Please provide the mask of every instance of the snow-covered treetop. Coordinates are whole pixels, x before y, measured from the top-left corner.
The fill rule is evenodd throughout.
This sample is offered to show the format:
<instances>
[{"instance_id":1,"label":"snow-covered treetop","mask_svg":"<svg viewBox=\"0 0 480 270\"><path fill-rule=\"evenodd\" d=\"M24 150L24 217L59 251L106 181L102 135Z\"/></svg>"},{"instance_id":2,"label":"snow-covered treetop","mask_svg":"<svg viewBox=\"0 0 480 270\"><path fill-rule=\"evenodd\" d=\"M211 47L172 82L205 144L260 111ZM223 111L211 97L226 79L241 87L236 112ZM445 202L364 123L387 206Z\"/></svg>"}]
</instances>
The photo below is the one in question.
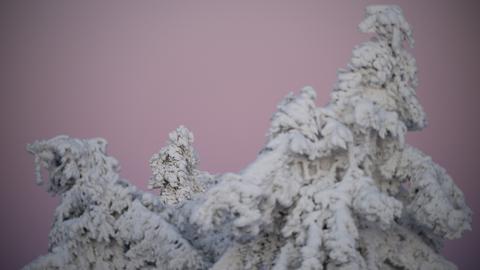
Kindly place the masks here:
<instances>
[{"instance_id":1,"label":"snow-covered treetop","mask_svg":"<svg viewBox=\"0 0 480 270\"><path fill-rule=\"evenodd\" d=\"M46 168L49 174L49 180L47 183L47 190L54 194L62 193L70 189L75 184L75 181L90 181L83 176L81 171L89 171L89 177L96 178L96 180L103 179L106 181L116 181L118 172L120 168L118 161L114 158L106 155L106 151L107 141L102 138L96 138L87 140L83 140L71 138L65 135L61 135L45 141L37 141L27 146L27 151L31 153L35 156L37 184L44 184L41 173L42 166Z\"/></svg>"},{"instance_id":2,"label":"snow-covered treetop","mask_svg":"<svg viewBox=\"0 0 480 270\"><path fill-rule=\"evenodd\" d=\"M399 6L392 5L375 5L366 7L366 18L360 23L359 28L362 32L369 33L375 33L380 39L384 39L391 44L394 49L402 47L402 42L407 41L411 47L414 45L414 41L411 28L405 19Z\"/></svg>"},{"instance_id":3,"label":"snow-covered treetop","mask_svg":"<svg viewBox=\"0 0 480 270\"><path fill-rule=\"evenodd\" d=\"M371 6L366 9L366 18L360 25L360 29L365 32L371 32L375 34L371 40L362 44L354 49L352 58L346 69L339 70L337 83L332 94L332 108L342 119L342 123L355 124L357 128L366 132L371 129L375 130L382 138L389 136L396 137L399 141L403 141L405 131L418 130L426 126L425 114L416 96L415 89L417 85L417 70L415 60L402 46L405 40L413 44L411 29L405 20L399 7L395 6Z\"/></svg>"},{"instance_id":4,"label":"snow-covered treetop","mask_svg":"<svg viewBox=\"0 0 480 270\"><path fill-rule=\"evenodd\" d=\"M150 180L149 185L149 189L159 189L161 198L166 202L170 204L175 204L190 198L192 194L203 190L203 186L194 180L197 173L196 167L198 160L192 144L194 139L193 135L185 126L179 126L176 130L171 132L166 146L157 153L153 155L150 161L150 166L153 172L153 176Z\"/></svg>"}]
</instances>

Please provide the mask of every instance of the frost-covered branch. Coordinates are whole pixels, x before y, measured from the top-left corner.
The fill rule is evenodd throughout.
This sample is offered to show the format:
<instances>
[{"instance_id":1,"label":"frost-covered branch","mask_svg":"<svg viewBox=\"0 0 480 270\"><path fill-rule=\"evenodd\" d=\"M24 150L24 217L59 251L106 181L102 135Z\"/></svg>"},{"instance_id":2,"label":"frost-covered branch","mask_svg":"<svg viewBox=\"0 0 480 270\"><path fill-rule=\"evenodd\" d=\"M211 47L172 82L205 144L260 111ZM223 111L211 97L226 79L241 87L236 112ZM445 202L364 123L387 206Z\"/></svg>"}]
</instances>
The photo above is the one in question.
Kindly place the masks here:
<instances>
[{"instance_id":1,"label":"frost-covered branch","mask_svg":"<svg viewBox=\"0 0 480 270\"><path fill-rule=\"evenodd\" d=\"M409 188L409 201L406 207L417 223L427 228L432 233L443 238L453 239L460 237L463 231L471 229L470 225L472 212L466 205L462 191L456 186L450 177L442 167L432 161L432 159L413 147L407 147L403 152L396 172L397 176L408 180Z\"/></svg>"}]
</instances>

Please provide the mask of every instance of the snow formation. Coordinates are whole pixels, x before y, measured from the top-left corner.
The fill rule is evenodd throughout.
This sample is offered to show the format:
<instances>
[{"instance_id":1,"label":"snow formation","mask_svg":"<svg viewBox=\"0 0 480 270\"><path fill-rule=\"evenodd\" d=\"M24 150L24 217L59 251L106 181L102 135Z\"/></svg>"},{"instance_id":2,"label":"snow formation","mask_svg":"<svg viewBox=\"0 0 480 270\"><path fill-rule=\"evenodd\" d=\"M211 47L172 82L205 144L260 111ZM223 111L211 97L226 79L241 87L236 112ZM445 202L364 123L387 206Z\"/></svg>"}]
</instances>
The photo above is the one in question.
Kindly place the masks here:
<instances>
[{"instance_id":1,"label":"snow formation","mask_svg":"<svg viewBox=\"0 0 480 270\"><path fill-rule=\"evenodd\" d=\"M36 158L38 182L42 183L40 167L45 167L50 175L45 187L50 192L61 197L50 235L49 253L28 264L25 269L322 269L457 269L439 254L444 240L460 237L463 231L470 229L471 213L460 190L445 171L429 157L405 142L405 132L423 129L426 125L425 114L416 97L415 90L417 83L415 60L403 47L404 43L413 44L412 31L397 6L368 6L360 30L374 35L372 39L355 48L348 67L338 71L338 81L331 95L331 102L323 108L315 106L316 92L310 87L303 88L298 95L290 94L283 99L272 119L267 142L256 160L241 172L213 175L198 170L192 133L182 126L171 133L166 146L153 156L150 162L153 172L149 187L159 190L158 197L141 191L119 178L117 161L106 154L106 141L102 139L83 140L62 136L28 145L28 149Z\"/></svg>"}]
</instances>

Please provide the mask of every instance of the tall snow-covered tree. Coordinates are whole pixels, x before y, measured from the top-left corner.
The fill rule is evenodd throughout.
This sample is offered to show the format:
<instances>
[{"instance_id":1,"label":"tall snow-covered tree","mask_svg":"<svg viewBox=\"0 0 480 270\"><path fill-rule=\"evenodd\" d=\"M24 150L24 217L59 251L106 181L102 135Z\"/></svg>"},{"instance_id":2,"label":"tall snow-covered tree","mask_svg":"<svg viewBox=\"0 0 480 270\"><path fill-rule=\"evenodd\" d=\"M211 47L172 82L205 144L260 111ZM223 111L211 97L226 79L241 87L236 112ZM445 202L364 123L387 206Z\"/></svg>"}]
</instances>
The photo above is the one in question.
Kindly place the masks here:
<instances>
[{"instance_id":1,"label":"tall snow-covered tree","mask_svg":"<svg viewBox=\"0 0 480 270\"><path fill-rule=\"evenodd\" d=\"M374 35L371 40L355 48L349 65L338 72L338 80L328 105L320 108L315 105L316 92L310 87L303 88L298 95L290 94L283 99L273 117L266 144L255 161L240 172L211 175L196 169L197 160L192 146L193 136L184 126L171 133L167 145L151 158L153 174L150 184L161 192L158 197L138 190L119 178L116 160L105 154L105 141L101 139L81 140L62 136L29 145L28 150L35 155L40 179L40 165L46 167L50 175L46 186L49 191L62 197L50 235L50 252L29 264L26 269L308 269L457 269L454 265L440 255L443 240L459 238L463 231L470 229L471 211L466 204L463 194L443 168L422 152L404 142L406 132L423 129L426 125L425 114L414 93L417 83L415 60L404 47L405 42L413 46L412 31L398 6L368 6L360 30Z\"/></svg>"}]
</instances>

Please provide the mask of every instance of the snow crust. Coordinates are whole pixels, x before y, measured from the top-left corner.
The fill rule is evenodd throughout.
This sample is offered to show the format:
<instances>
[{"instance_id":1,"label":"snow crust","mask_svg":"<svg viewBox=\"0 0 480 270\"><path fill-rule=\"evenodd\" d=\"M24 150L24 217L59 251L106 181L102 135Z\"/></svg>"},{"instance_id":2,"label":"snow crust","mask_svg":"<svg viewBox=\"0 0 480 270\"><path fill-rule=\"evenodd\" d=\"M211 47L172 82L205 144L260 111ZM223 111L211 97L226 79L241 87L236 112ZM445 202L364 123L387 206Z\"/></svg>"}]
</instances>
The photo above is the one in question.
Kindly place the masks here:
<instances>
[{"instance_id":1,"label":"snow crust","mask_svg":"<svg viewBox=\"0 0 480 270\"><path fill-rule=\"evenodd\" d=\"M427 125L425 114L415 94L417 83L415 60L403 46L406 41L413 47L412 31L398 6L369 6L359 30L375 34L372 39L355 48L351 60L345 69L339 70L337 83L331 95L331 102L325 107L315 106L316 94L312 87L305 87L296 95L291 93L282 100L272 118L267 142L255 161L240 172L214 175L197 170L197 158L193 145L193 134L183 126L172 132L166 146L149 160L153 173L149 187L158 191L158 196L140 191L118 176L118 161L106 154L106 141L100 138L85 140L61 136L31 144L27 149L35 156L38 184L44 184L48 192L61 197L61 202L55 212L48 253L27 265L25 269L322 269L457 269L439 254L444 240L459 238L463 231L470 229L471 211L466 204L463 194L443 168L426 155L405 142L405 132L423 129ZM41 178L41 166L50 174L47 182Z\"/></svg>"}]
</instances>

